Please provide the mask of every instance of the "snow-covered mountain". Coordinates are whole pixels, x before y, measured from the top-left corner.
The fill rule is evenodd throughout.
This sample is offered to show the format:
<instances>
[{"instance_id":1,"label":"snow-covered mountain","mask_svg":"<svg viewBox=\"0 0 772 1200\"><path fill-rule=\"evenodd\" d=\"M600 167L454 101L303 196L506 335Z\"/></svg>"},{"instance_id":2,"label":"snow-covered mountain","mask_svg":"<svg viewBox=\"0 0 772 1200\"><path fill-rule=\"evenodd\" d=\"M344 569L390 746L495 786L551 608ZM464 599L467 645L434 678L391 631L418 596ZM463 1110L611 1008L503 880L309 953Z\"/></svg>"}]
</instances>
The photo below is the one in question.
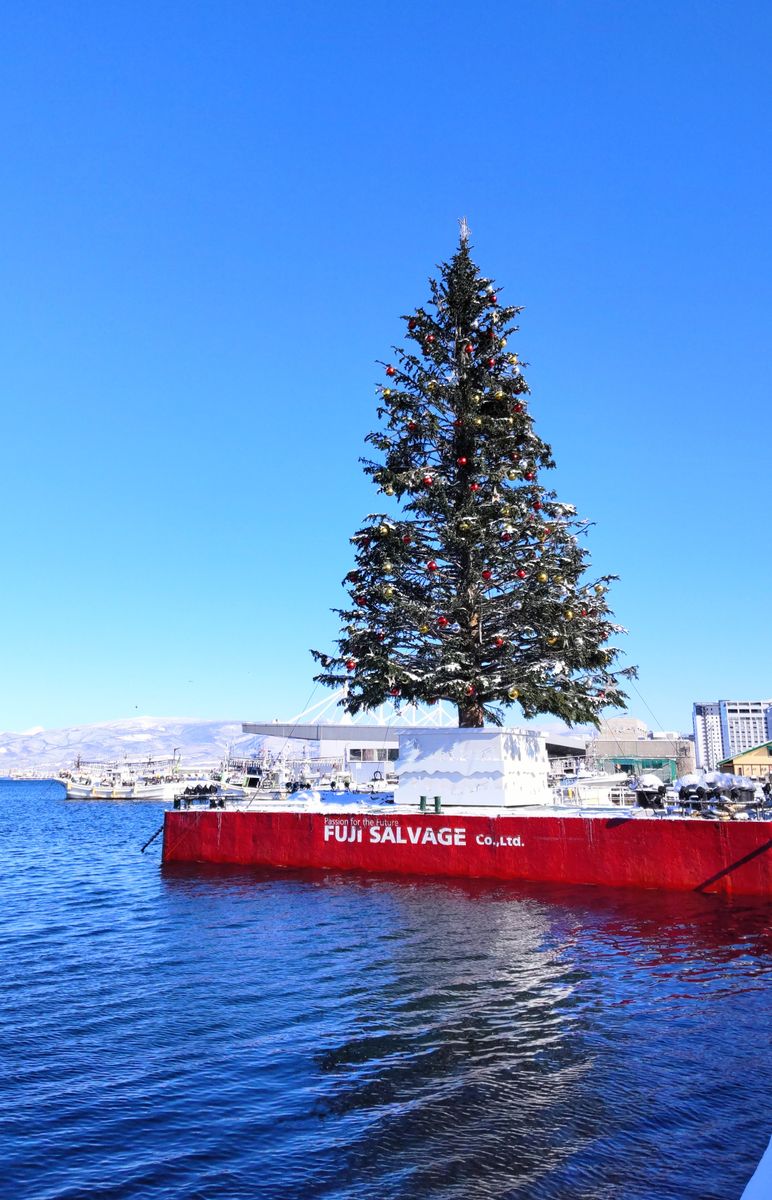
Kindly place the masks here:
<instances>
[{"instance_id":1,"label":"snow-covered mountain","mask_svg":"<svg viewBox=\"0 0 772 1200\"><path fill-rule=\"evenodd\" d=\"M20 772L62 769L71 766L79 756L82 760L142 760L152 758L171 757L176 750L184 766L215 765L224 757L230 746L234 754L248 753L259 748L265 739L243 734L240 721L222 721L181 718L139 717L123 720L51 730L39 728L20 733L0 733L0 776Z\"/></svg>"},{"instance_id":2,"label":"snow-covered mountain","mask_svg":"<svg viewBox=\"0 0 772 1200\"><path fill-rule=\"evenodd\" d=\"M37 775L55 773L74 764L77 757L84 761L145 761L149 758L170 758L176 751L184 767L215 766L225 757L229 749L234 756L248 755L264 748L272 752L278 752L288 747L285 739L242 734L241 721L206 720L190 718L137 717L123 720L49 730L37 728L18 733L0 733L0 776L33 773ZM583 729L569 731L574 736L581 736ZM555 728L542 728L548 734L557 732ZM295 754L301 752L299 743L292 748Z\"/></svg>"}]
</instances>

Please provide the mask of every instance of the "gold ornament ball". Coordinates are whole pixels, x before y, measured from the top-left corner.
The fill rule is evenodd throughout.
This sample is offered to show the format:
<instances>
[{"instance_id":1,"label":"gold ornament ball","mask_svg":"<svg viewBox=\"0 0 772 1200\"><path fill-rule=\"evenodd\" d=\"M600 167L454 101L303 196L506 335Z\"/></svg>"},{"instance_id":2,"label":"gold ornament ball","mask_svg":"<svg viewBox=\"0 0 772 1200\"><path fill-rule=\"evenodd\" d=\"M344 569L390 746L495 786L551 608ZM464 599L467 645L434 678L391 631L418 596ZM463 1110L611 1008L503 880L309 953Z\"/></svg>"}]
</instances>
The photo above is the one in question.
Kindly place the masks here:
<instances>
[{"instance_id":1,"label":"gold ornament ball","mask_svg":"<svg viewBox=\"0 0 772 1200\"><path fill-rule=\"evenodd\" d=\"M517 365L519 361L517 354L512 353L507 356L507 360L510 365Z\"/></svg>"},{"instance_id":2,"label":"gold ornament ball","mask_svg":"<svg viewBox=\"0 0 772 1200\"><path fill-rule=\"evenodd\" d=\"M458 525L459 531L464 532L468 531L470 527L469 523L466 521L461 521Z\"/></svg>"},{"instance_id":3,"label":"gold ornament ball","mask_svg":"<svg viewBox=\"0 0 772 1200\"><path fill-rule=\"evenodd\" d=\"M391 394L391 389L387 388L384 388L382 393L384 397L388 398Z\"/></svg>"},{"instance_id":4,"label":"gold ornament ball","mask_svg":"<svg viewBox=\"0 0 772 1200\"><path fill-rule=\"evenodd\" d=\"M394 495L394 490L393 486L389 484L383 488L384 494L389 495Z\"/></svg>"},{"instance_id":5,"label":"gold ornament ball","mask_svg":"<svg viewBox=\"0 0 772 1200\"><path fill-rule=\"evenodd\" d=\"M384 536L387 535L389 531L389 527L385 524L381 524L378 531L380 535Z\"/></svg>"},{"instance_id":6,"label":"gold ornament ball","mask_svg":"<svg viewBox=\"0 0 772 1200\"><path fill-rule=\"evenodd\" d=\"M510 699L516 700L519 696L519 689L513 687L508 690L508 695Z\"/></svg>"},{"instance_id":7,"label":"gold ornament ball","mask_svg":"<svg viewBox=\"0 0 772 1200\"><path fill-rule=\"evenodd\" d=\"M482 423L482 419L478 416L479 417L475 417L473 423L477 426L481 426L483 422Z\"/></svg>"},{"instance_id":8,"label":"gold ornament ball","mask_svg":"<svg viewBox=\"0 0 772 1200\"><path fill-rule=\"evenodd\" d=\"M472 395L472 397L475 401L479 401L482 399L482 395L479 391L475 391Z\"/></svg>"},{"instance_id":9,"label":"gold ornament ball","mask_svg":"<svg viewBox=\"0 0 772 1200\"><path fill-rule=\"evenodd\" d=\"M557 641L557 637L553 636L549 636L546 640L549 645L554 645Z\"/></svg>"},{"instance_id":10,"label":"gold ornament ball","mask_svg":"<svg viewBox=\"0 0 772 1200\"><path fill-rule=\"evenodd\" d=\"M495 392L495 399L500 400L505 399L505 393L502 389Z\"/></svg>"},{"instance_id":11,"label":"gold ornament ball","mask_svg":"<svg viewBox=\"0 0 772 1200\"><path fill-rule=\"evenodd\" d=\"M502 348L506 347L507 343L507 342L506 338L501 338L499 342L500 347Z\"/></svg>"},{"instance_id":12,"label":"gold ornament ball","mask_svg":"<svg viewBox=\"0 0 772 1200\"><path fill-rule=\"evenodd\" d=\"M603 585L597 585L594 590L597 596L603 595L606 589Z\"/></svg>"},{"instance_id":13,"label":"gold ornament ball","mask_svg":"<svg viewBox=\"0 0 772 1200\"><path fill-rule=\"evenodd\" d=\"M393 568L393 563L390 561L383 561L382 568L385 573L390 573Z\"/></svg>"},{"instance_id":14,"label":"gold ornament ball","mask_svg":"<svg viewBox=\"0 0 772 1200\"><path fill-rule=\"evenodd\" d=\"M574 616L573 610L569 609L565 611L565 616L567 620L572 620Z\"/></svg>"},{"instance_id":15,"label":"gold ornament ball","mask_svg":"<svg viewBox=\"0 0 772 1200\"><path fill-rule=\"evenodd\" d=\"M437 386L437 384L435 380L430 380L427 386L429 390L435 390Z\"/></svg>"},{"instance_id":16,"label":"gold ornament ball","mask_svg":"<svg viewBox=\"0 0 772 1200\"><path fill-rule=\"evenodd\" d=\"M516 480L520 473L513 469L509 469L506 473L507 478L510 480Z\"/></svg>"},{"instance_id":17,"label":"gold ornament ball","mask_svg":"<svg viewBox=\"0 0 772 1200\"><path fill-rule=\"evenodd\" d=\"M429 631L429 626L423 623L419 628L419 632L423 635L427 634Z\"/></svg>"},{"instance_id":18,"label":"gold ornament ball","mask_svg":"<svg viewBox=\"0 0 772 1200\"><path fill-rule=\"evenodd\" d=\"M563 583L563 578L559 575L555 575L554 580L555 584L560 585Z\"/></svg>"},{"instance_id":19,"label":"gold ornament ball","mask_svg":"<svg viewBox=\"0 0 772 1200\"><path fill-rule=\"evenodd\" d=\"M390 585L383 588L383 596L388 599L392 597L394 593L394 589Z\"/></svg>"},{"instance_id":20,"label":"gold ornament ball","mask_svg":"<svg viewBox=\"0 0 772 1200\"><path fill-rule=\"evenodd\" d=\"M537 577L540 583L544 583L548 582L548 575L544 572L540 572Z\"/></svg>"}]
</instances>

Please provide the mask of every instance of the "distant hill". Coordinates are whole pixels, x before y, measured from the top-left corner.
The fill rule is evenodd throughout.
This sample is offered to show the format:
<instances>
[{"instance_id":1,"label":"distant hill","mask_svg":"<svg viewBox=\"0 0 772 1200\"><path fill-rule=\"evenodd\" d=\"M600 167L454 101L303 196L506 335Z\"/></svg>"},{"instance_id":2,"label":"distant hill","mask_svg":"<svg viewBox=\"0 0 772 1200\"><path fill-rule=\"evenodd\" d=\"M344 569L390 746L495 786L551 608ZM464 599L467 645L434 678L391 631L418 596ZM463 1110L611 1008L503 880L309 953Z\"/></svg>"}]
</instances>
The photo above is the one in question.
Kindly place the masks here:
<instances>
[{"instance_id":1,"label":"distant hill","mask_svg":"<svg viewBox=\"0 0 772 1200\"><path fill-rule=\"evenodd\" d=\"M216 765L226 754L230 745L234 753L249 753L274 740L242 734L241 721L222 721L181 718L138 717L129 719L52 730L36 729L20 733L0 733L0 776L21 772L61 769L72 765L78 756L83 760L140 760L169 757L176 750L184 766Z\"/></svg>"},{"instance_id":2,"label":"distant hill","mask_svg":"<svg viewBox=\"0 0 772 1200\"><path fill-rule=\"evenodd\" d=\"M145 761L149 758L170 758L176 750L184 767L215 766L225 757L229 749L236 756L252 754L264 748L274 753L286 749L295 754L302 752L300 742L288 747L286 739L243 734L240 721L207 720L188 718L137 717L123 720L49 730L38 728L19 733L0 733L0 775L58 773L61 769L72 766L77 758L86 761ZM554 726L542 728L548 735L569 732L573 736L581 736L587 732L581 727L567 732Z\"/></svg>"}]
</instances>

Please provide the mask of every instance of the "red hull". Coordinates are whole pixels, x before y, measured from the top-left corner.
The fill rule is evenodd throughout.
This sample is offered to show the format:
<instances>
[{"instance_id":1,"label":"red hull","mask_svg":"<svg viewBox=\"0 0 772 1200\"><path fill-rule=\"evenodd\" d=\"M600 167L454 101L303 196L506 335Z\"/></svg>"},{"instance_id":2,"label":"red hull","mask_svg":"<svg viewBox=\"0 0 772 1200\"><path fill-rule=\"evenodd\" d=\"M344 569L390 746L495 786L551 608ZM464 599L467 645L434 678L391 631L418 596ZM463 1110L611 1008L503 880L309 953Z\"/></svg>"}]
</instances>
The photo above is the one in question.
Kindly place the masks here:
<instances>
[{"instance_id":1,"label":"red hull","mask_svg":"<svg viewBox=\"0 0 772 1200\"><path fill-rule=\"evenodd\" d=\"M289 811L168 811L165 816L163 862L211 863L473 877L671 889L772 896L772 822L729 822L688 819L642 819L569 816L455 815Z\"/></svg>"}]
</instances>

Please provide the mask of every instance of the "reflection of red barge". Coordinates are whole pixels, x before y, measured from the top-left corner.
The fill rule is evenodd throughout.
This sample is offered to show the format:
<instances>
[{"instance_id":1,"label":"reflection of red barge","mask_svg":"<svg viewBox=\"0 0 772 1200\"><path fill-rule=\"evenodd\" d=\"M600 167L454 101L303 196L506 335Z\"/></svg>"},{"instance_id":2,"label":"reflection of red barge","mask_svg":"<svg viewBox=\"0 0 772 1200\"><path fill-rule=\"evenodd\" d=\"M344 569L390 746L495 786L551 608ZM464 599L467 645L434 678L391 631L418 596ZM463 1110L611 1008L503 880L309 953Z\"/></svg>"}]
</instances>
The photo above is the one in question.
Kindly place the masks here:
<instances>
[{"instance_id":1,"label":"reflection of red barge","mask_svg":"<svg viewBox=\"0 0 772 1200\"><path fill-rule=\"evenodd\" d=\"M639 812L606 814L539 810L527 815L491 810L420 813L383 805L349 806L286 803L215 811L180 810L165 813L163 862L211 863L473 877L671 889L772 896L772 820L727 821L664 817Z\"/></svg>"}]
</instances>

